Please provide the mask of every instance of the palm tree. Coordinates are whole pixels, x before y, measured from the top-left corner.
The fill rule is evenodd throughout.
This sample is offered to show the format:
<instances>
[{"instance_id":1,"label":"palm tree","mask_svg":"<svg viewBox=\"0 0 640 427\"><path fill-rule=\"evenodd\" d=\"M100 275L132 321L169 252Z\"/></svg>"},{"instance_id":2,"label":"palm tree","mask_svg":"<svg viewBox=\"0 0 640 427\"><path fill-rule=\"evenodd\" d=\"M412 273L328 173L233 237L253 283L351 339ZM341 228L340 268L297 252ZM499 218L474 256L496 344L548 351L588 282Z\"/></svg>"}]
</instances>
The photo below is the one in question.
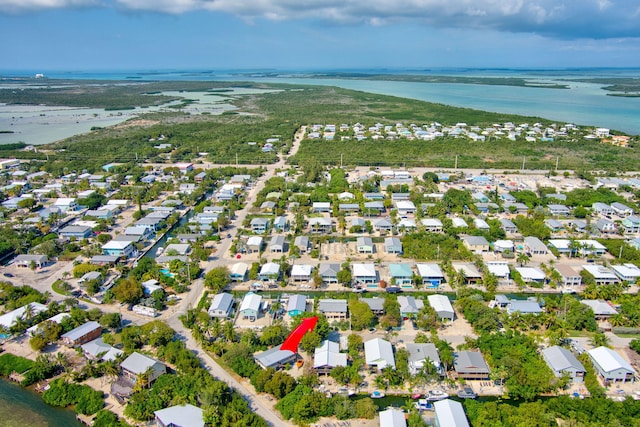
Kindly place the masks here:
<instances>
[{"instance_id":1,"label":"palm tree","mask_svg":"<svg viewBox=\"0 0 640 427\"><path fill-rule=\"evenodd\" d=\"M530 257L525 253L524 252L520 252L517 256L516 261L520 264L521 268L522 266L527 264L530 260Z\"/></svg>"},{"instance_id":2,"label":"palm tree","mask_svg":"<svg viewBox=\"0 0 640 427\"><path fill-rule=\"evenodd\" d=\"M596 332L590 340L590 344L594 346L594 347L598 347L603 346L608 347L610 346L609 339L604 333L600 332Z\"/></svg>"}]
</instances>

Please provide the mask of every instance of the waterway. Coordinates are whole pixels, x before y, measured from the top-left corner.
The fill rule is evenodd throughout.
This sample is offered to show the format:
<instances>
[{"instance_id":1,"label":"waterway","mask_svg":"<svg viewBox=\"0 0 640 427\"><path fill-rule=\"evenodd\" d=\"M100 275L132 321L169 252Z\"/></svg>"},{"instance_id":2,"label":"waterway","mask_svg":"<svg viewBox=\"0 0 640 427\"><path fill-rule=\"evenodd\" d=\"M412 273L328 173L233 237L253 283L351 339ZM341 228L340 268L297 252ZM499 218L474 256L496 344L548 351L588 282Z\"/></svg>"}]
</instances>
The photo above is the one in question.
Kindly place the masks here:
<instances>
[{"instance_id":1,"label":"waterway","mask_svg":"<svg viewBox=\"0 0 640 427\"><path fill-rule=\"evenodd\" d=\"M40 394L4 380L0 380L0 425L4 427L79 427L83 425L76 420L74 412L70 410L51 407L43 402Z\"/></svg>"}]
</instances>

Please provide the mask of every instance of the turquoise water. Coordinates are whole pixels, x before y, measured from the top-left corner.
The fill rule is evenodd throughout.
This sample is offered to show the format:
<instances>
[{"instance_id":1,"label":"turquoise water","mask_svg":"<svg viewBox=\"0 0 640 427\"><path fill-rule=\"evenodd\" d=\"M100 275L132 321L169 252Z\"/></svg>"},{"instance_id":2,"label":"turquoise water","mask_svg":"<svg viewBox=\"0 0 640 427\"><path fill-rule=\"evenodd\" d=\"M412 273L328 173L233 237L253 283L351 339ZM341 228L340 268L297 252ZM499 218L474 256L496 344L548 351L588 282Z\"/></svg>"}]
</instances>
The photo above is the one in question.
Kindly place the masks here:
<instances>
[{"instance_id":1,"label":"turquoise water","mask_svg":"<svg viewBox=\"0 0 640 427\"><path fill-rule=\"evenodd\" d=\"M582 125L602 126L634 134L640 134L640 98L611 97L597 84L563 81L571 87L565 90L544 88L462 84L401 82L354 80L335 78L306 78L319 71L231 70L220 71L200 70L181 70L143 72L139 71L103 72L66 72L48 73L44 70L46 77L84 80L89 79L138 81L143 80L203 80L248 81L322 85L330 85L373 93L389 95L482 110L539 117ZM340 70L345 72L498 77L522 77L544 82L566 79L629 77L640 77L640 69L564 69L542 70L494 69L442 69L420 70L385 69L381 70ZM0 76L33 76L38 71L0 71Z\"/></svg>"},{"instance_id":2,"label":"turquoise water","mask_svg":"<svg viewBox=\"0 0 640 427\"><path fill-rule=\"evenodd\" d=\"M167 269L161 269L160 272L164 275L168 277L174 277L174 274L172 273Z\"/></svg>"},{"instance_id":3,"label":"turquoise water","mask_svg":"<svg viewBox=\"0 0 640 427\"><path fill-rule=\"evenodd\" d=\"M45 404L38 393L23 388L18 385L9 382L5 380L0 380L0 426L5 427L78 427L83 425L76 420L74 411L69 410L54 408Z\"/></svg>"}]
</instances>

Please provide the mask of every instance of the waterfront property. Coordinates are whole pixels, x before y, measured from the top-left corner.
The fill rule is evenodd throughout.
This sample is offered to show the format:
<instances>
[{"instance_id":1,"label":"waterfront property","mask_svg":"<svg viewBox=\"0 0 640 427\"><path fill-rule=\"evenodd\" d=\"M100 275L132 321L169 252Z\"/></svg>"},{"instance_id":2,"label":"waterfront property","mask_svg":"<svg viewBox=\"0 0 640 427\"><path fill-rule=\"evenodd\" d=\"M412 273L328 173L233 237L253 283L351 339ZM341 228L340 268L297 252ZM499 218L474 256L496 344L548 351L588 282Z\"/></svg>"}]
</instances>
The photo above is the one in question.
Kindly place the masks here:
<instances>
[{"instance_id":1,"label":"waterfront property","mask_svg":"<svg viewBox=\"0 0 640 427\"><path fill-rule=\"evenodd\" d=\"M64 344L70 347L75 347L87 343L101 336L102 330L101 326L98 322L90 321L62 335L61 339Z\"/></svg>"},{"instance_id":2,"label":"waterfront property","mask_svg":"<svg viewBox=\"0 0 640 427\"><path fill-rule=\"evenodd\" d=\"M616 382L617 381L634 381L636 372L627 361L622 358L622 356L613 350L603 346L587 351L595 369L603 380Z\"/></svg>"},{"instance_id":3,"label":"waterfront property","mask_svg":"<svg viewBox=\"0 0 640 427\"><path fill-rule=\"evenodd\" d=\"M440 401L434 402L435 420L435 427L469 427L470 425L466 417L462 403L447 399L445 399Z\"/></svg>"},{"instance_id":4,"label":"waterfront property","mask_svg":"<svg viewBox=\"0 0 640 427\"><path fill-rule=\"evenodd\" d=\"M154 412L156 425L158 427L205 427L204 416L204 410L189 404L185 404L183 405L174 406L159 410Z\"/></svg>"},{"instance_id":5,"label":"waterfront property","mask_svg":"<svg viewBox=\"0 0 640 427\"><path fill-rule=\"evenodd\" d=\"M559 346L553 346L543 350L542 353L543 358L556 377L561 377L566 374L570 375L571 379L574 383L582 383L586 374L586 370L580 361L568 350Z\"/></svg>"},{"instance_id":6,"label":"waterfront property","mask_svg":"<svg viewBox=\"0 0 640 427\"><path fill-rule=\"evenodd\" d=\"M490 370L484 358L480 352L472 351L461 351L454 354L454 367L457 378L462 378L468 380L485 380L489 379Z\"/></svg>"}]
</instances>

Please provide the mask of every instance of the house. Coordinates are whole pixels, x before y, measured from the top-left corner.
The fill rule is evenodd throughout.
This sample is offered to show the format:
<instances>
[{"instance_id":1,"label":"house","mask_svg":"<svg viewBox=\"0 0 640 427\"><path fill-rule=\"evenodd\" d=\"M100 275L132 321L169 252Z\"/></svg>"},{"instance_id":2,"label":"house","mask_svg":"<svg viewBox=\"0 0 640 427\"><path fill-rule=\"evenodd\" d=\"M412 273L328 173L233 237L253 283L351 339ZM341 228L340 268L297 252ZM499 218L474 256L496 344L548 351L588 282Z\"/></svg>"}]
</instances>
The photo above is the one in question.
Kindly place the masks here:
<instances>
[{"instance_id":1,"label":"house","mask_svg":"<svg viewBox=\"0 0 640 427\"><path fill-rule=\"evenodd\" d=\"M153 229L145 227L140 227L136 226L134 227L126 227L123 234L127 236L133 236L138 237L138 240L146 240L150 238L154 233Z\"/></svg>"},{"instance_id":2,"label":"house","mask_svg":"<svg viewBox=\"0 0 640 427\"><path fill-rule=\"evenodd\" d=\"M550 204L546 206L552 216L567 216L570 214L570 210L567 206L560 204Z\"/></svg>"},{"instance_id":3,"label":"house","mask_svg":"<svg viewBox=\"0 0 640 427\"><path fill-rule=\"evenodd\" d=\"M33 326L29 327L26 331L29 336L34 336L43 333L42 328L46 322L51 322L59 324L66 318L70 317L70 313L65 313L63 312L49 318Z\"/></svg>"},{"instance_id":4,"label":"house","mask_svg":"<svg viewBox=\"0 0 640 427\"><path fill-rule=\"evenodd\" d=\"M551 233L558 233L564 229L564 225L559 221L555 219L548 219L544 220L545 225L553 232Z\"/></svg>"},{"instance_id":5,"label":"house","mask_svg":"<svg viewBox=\"0 0 640 427\"><path fill-rule=\"evenodd\" d=\"M362 236L357 238L356 244L356 248L358 253L369 254L373 254L375 251L375 246L373 243L372 239L369 237L364 237Z\"/></svg>"},{"instance_id":6,"label":"house","mask_svg":"<svg viewBox=\"0 0 640 427\"><path fill-rule=\"evenodd\" d=\"M62 212L65 213L69 211L75 211L79 209L79 206L75 198L59 198L54 202L53 206L57 208Z\"/></svg>"},{"instance_id":7,"label":"house","mask_svg":"<svg viewBox=\"0 0 640 427\"><path fill-rule=\"evenodd\" d=\"M543 271L536 267L516 267L515 269L520 275L524 283L533 283L544 284L546 280L546 275Z\"/></svg>"},{"instance_id":8,"label":"house","mask_svg":"<svg viewBox=\"0 0 640 427\"><path fill-rule=\"evenodd\" d=\"M472 263L453 262L452 266L455 272L462 272L464 279L465 284L473 284L481 282L483 277L482 274L475 265Z\"/></svg>"},{"instance_id":9,"label":"house","mask_svg":"<svg viewBox=\"0 0 640 427\"><path fill-rule=\"evenodd\" d=\"M403 200L399 201L396 201L395 204L399 215L404 215L415 214L416 210L416 207L412 201L406 200L407 201Z\"/></svg>"},{"instance_id":10,"label":"house","mask_svg":"<svg viewBox=\"0 0 640 427\"><path fill-rule=\"evenodd\" d=\"M333 230L333 225L331 219L322 217L314 217L309 219L309 225L311 233L331 233Z\"/></svg>"},{"instance_id":11,"label":"house","mask_svg":"<svg viewBox=\"0 0 640 427\"><path fill-rule=\"evenodd\" d=\"M307 298L305 295L295 294L290 296L288 301L287 308L287 314L292 317L295 316L300 315L306 311Z\"/></svg>"},{"instance_id":12,"label":"house","mask_svg":"<svg viewBox=\"0 0 640 427\"><path fill-rule=\"evenodd\" d=\"M346 367L347 365L347 353L340 353L339 348L339 344L332 341L326 340L322 342L320 347L315 349L314 354L314 361L313 368L315 372L319 373L327 374L334 368L339 366Z\"/></svg>"},{"instance_id":13,"label":"house","mask_svg":"<svg viewBox=\"0 0 640 427\"><path fill-rule=\"evenodd\" d=\"M412 296L399 296L397 300L400 306L400 312L402 317L406 319L410 317L415 317L418 313L424 306L424 302L421 300L417 300Z\"/></svg>"},{"instance_id":14,"label":"house","mask_svg":"<svg viewBox=\"0 0 640 427\"><path fill-rule=\"evenodd\" d=\"M413 282L413 278L414 274L412 270L410 265L405 263L390 263L389 266L389 270L392 283L394 283L404 288L412 288Z\"/></svg>"},{"instance_id":15,"label":"house","mask_svg":"<svg viewBox=\"0 0 640 427\"><path fill-rule=\"evenodd\" d=\"M385 251L386 253L391 254L397 254L399 255L403 253L403 248L402 243L400 239L396 237L387 237L384 241Z\"/></svg>"},{"instance_id":16,"label":"house","mask_svg":"<svg viewBox=\"0 0 640 427\"><path fill-rule=\"evenodd\" d=\"M333 284L338 283L337 275L341 268L340 264L330 263L321 263L318 272L321 278L322 278L323 284Z\"/></svg>"},{"instance_id":17,"label":"house","mask_svg":"<svg viewBox=\"0 0 640 427\"><path fill-rule=\"evenodd\" d=\"M252 236L247 239L246 247L246 251L249 253L253 253L260 252L262 248L263 242L263 238L259 236Z\"/></svg>"},{"instance_id":18,"label":"house","mask_svg":"<svg viewBox=\"0 0 640 427\"><path fill-rule=\"evenodd\" d=\"M619 202L615 202L611 204L611 208L618 216L625 217L632 215L634 214L633 209L622 203Z\"/></svg>"},{"instance_id":19,"label":"house","mask_svg":"<svg viewBox=\"0 0 640 427\"><path fill-rule=\"evenodd\" d=\"M366 303L374 314L378 316L383 315L384 313L384 298L374 297L372 298L361 298L360 301Z\"/></svg>"},{"instance_id":20,"label":"house","mask_svg":"<svg viewBox=\"0 0 640 427\"><path fill-rule=\"evenodd\" d=\"M640 232L640 217L632 215L625 218L621 221L621 225L623 228L625 234L634 234Z\"/></svg>"},{"instance_id":21,"label":"house","mask_svg":"<svg viewBox=\"0 0 640 427\"><path fill-rule=\"evenodd\" d=\"M159 230L160 226L163 221L163 219L158 217L152 217L148 216L139 220L134 223L134 226L139 227L144 227L149 229L154 232Z\"/></svg>"},{"instance_id":22,"label":"house","mask_svg":"<svg viewBox=\"0 0 640 427\"><path fill-rule=\"evenodd\" d=\"M379 215L387 211L386 210L386 209L383 202L381 201L374 201L370 202L365 202L364 205L364 213L368 216L375 215Z\"/></svg>"},{"instance_id":23,"label":"house","mask_svg":"<svg viewBox=\"0 0 640 427\"><path fill-rule=\"evenodd\" d=\"M356 203L340 203L339 206L339 211L342 212L350 212L352 213L359 212L360 208L360 205Z\"/></svg>"},{"instance_id":24,"label":"house","mask_svg":"<svg viewBox=\"0 0 640 427\"><path fill-rule=\"evenodd\" d=\"M184 256L189 254L191 250L191 246L188 244L180 244L174 243L166 246L164 250L164 255L171 255L169 254Z\"/></svg>"},{"instance_id":25,"label":"house","mask_svg":"<svg viewBox=\"0 0 640 427\"><path fill-rule=\"evenodd\" d=\"M285 246L286 242L285 240L285 236L281 235L275 235L271 238L269 246L271 254L272 253L283 253L285 250Z\"/></svg>"},{"instance_id":26,"label":"house","mask_svg":"<svg viewBox=\"0 0 640 427\"><path fill-rule=\"evenodd\" d=\"M442 232L443 230L443 225L441 221L439 219L435 218L425 218L421 220L421 224L425 227L425 231L432 232Z\"/></svg>"},{"instance_id":27,"label":"house","mask_svg":"<svg viewBox=\"0 0 640 427\"><path fill-rule=\"evenodd\" d=\"M452 218L451 218L453 225L453 227L458 228L468 228L468 225L464 219L458 217L454 217Z\"/></svg>"},{"instance_id":28,"label":"house","mask_svg":"<svg viewBox=\"0 0 640 427\"><path fill-rule=\"evenodd\" d=\"M595 369L602 378L606 381L610 381L614 382L619 381L633 381L636 374L636 372L627 361L622 358L618 353L613 350L603 346L587 351Z\"/></svg>"},{"instance_id":29,"label":"house","mask_svg":"<svg viewBox=\"0 0 640 427\"><path fill-rule=\"evenodd\" d=\"M318 311L324 314L328 321L336 320L346 320L348 316L347 305L347 301L339 299L320 299L318 302Z\"/></svg>"},{"instance_id":30,"label":"house","mask_svg":"<svg viewBox=\"0 0 640 427\"><path fill-rule=\"evenodd\" d=\"M619 313L613 306L604 300L589 300L585 299L580 301L583 304L591 308L594 313L595 319L606 319Z\"/></svg>"},{"instance_id":31,"label":"house","mask_svg":"<svg viewBox=\"0 0 640 427\"><path fill-rule=\"evenodd\" d=\"M417 263L416 266L418 271L418 275L422 278L422 283L429 287L437 287L441 285L441 283L445 281L445 277L439 265L435 263Z\"/></svg>"},{"instance_id":32,"label":"house","mask_svg":"<svg viewBox=\"0 0 640 427\"><path fill-rule=\"evenodd\" d=\"M482 236L471 236L467 235L461 237L463 243L466 248L475 253L489 252L490 249L490 245L486 238Z\"/></svg>"},{"instance_id":33,"label":"house","mask_svg":"<svg viewBox=\"0 0 640 427\"><path fill-rule=\"evenodd\" d=\"M272 262L268 262L262 266L258 275L258 279L265 281L274 281L280 279L280 265Z\"/></svg>"},{"instance_id":34,"label":"house","mask_svg":"<svg viewBox=\"0 0 640 427\"><path fill-rule=\"evenodd\" d=\"M499 253L514 252L514 242L510 240L497 240L492 244L493 250L494 252Z\"/></svg>"},{"instance_id":35,"label":"house","mask_svg":"<svg viewBox=\"0 0 640 427\"><path fill-rule=\"evenodd\" d=\"M20 254L14 258L14 263L17 267L30 268L33 264L37 268L44 268L49 262L49 258L45 255L29 254Z\"/></svg>"},{"instance_id":36,"label":"house","mask_svg":"<svg viewBox=\"0 0 640 427\"><path fill-rule=\"evenodd\" d=\"M582 383L586 374L586 370L580 361L568 350L559 346L553 346L543 350L542 353L543 358L556 377L561 377L566 374L570 375L572 382L577 383Z\"/></svg>"},{"instance_id":37,"label":"house","mask_svg":"<svg viewBox=\"0 0 640 427\"><path fill-rule=\"evenodd\" d=\"M433 403L435 415L434 422L434 427L471 427L466 417L463 406L460 402L448 399L444 399Z\"/></svg>"},{"instance_id":38,"label":"house","mask_svg":"<svg viewBox=\"0 0 640 427\"><path fill-rule=\"evenodd\" d=\"M486 261L485 265L488 271L499 279L506 279L508 283L508 281L510 276L510 272L509 263L505 261Z\"/></svg>"},{"instance_id":39,"label":"house","mask_svg":"<svg viewBox=\"0 0 640 427\"><path fill-rule=\"evenodd\" d=\"M481 353L472 351L461 351L454 354L454 367L457 377L469 380L488 380L490 371L488 366Z\"/></svg>"},{"instance_id":40,"label":"house","mask_svg":"<svg viewBox=\"0 0 640 427\"><path fill-rule=\"evenodd\" d=\"M510 234L518 233L518 229L516 225L510 220L508 219L502 218L499 220L501 224L501 228L506 232L504 233L512 233Z\"/></svg>"},{"instance_id":41,"label":"house","mask_svg":"<svg viewBox=\"0 0 640 427\"><path fill-rule=\"evenodd\" d=\"M548 249L546 245L542 241L536 237L530 236L526 236L524 240L523 244L525 252L532 255L544 255L548 253Z\"/></svg>"},{"instance_id":42,"label":"house","mask_svg":"<svg viewBox=\"0 0 640 427\"><path fill-rule=\"evenodd\" d=\"M429 363L434 367L436 371L442 375L444 372L436 346L432 343L406 343L406 349L409 354L408 361L410 374L415 375L422 371L425 366Z\"/></svg>"},{"instance_id":43,"label":"house","mask_svg":"<svg viewBox=\"0 0 640 427\"><path fill-rule=\"evenodd\" d=\"M260 312L262 300L262 296L259 295L252 292L248 292L244 297L241 303L239 310L240 315L244 318L254 321L258 318Z\"/></svg>"},{"instance_id":44,"label":"house","mask_svg":"<svg viewBox=\"0 0 640 427\"><path fill-rule=\"evenodd\" d=\"M300 254L305 254L309 252L310 248L310 242L308 237L306 236L297 236L294 241L294 247L297 248Z\"/></svg>"},{"instance_id":45,"label":"house","mask_svg":"<svg viewBox=\"0 0 640 427\"><path fill-rule=\"evenodd\" d=\"M392 232L393 228L393 223L387 218L381 218L374 220L372 225L375 230L383 234L386 233Z\"/></svg>"},{"instance_id":46,"label":"house","mask_svg":"<svg viewBox=\"0 0 640 427\"><path fill-rule=\"evenodd\" d=\"M104 343L101 337L100 337L81 345L82 352L87 359L105 361L111 361L115 360L124 353L123 351L111 346L111 345Z\"/></svg>"},{"instance_id":47,"label":"house","mask_svg":"<svg viewBox=\"0 0 640 427\"><path fill-rule=\"evenodd\" d=\"M627 263L622 265L614 265L611 267L614 272L619 279L630 284L636 284L640 275L640 268L635 265L630 263Z\"/></svg>"},{"instance_id":48,"label":"house","mask_svg":"<svg viewBox=\"0 0 640 427\"><path fill-rule=\"evenodd\" d=\"M255 362L264 369L272 368L277 369L290 363L296 359L296 353L290 350L281 350L281 344L266 351L254 355Z\"/></svg>"},{"instance_id":49,"label":"house","mask_svg":"<svg viewBox=\"0 0 640 427\"><path fill-rule=\"evenodd\" d=\"M390 366L395 370L395 360L392 346L390 342L380 338L374 338L376 339L369 340L364 343L365 356L366 364L370 367L375 367L380 370L384 369L385 367Z\"/></svg>"},{"instance_id":50,"label":"house","mask_svg":"<svg viewBox=\"0 0 640 427\"><path fill-rule=\"evenodd\" d=\"M610 205L603 203L599 202L595 202L592 206L592 210L597 214L603 216L609 216L613 214L614 212Z\"/></svg>"},{"instance_id":51,"label":"house","mask_svg":"<svg viewBox=\"0 0 640 427\"><path fill-rule=\"evenodd\" d=\"M85 217L89 217L97 219L106 220L113 218L113 213L111 210L107 209L98 209L96 210L87 210L84 214Z\"/></svg>"},{"instance_id":52,"label":"house","mask_svg":"<svg viewBox=\"0 0 640 427\"><path fill-rule=\"evenodd\" d=\"M327 213L331 212L331 203L329 202L313 202L312 208L312 212L317 213Z\"/></svg>"},{"instance_id":53,"label":"house","mask_svg":"<svg viewBox=\"0 0 640 427\"><path fill-rule=\"evenodd\" d=\"M313 266L306 264L296 264L292 266L291 273L291 280L294 282L309 282L312 278L312 272Z\"/></svg>"},{"instance_id":54,"label":"house","mask_svg":"<svg viewBox=\"0 0 640 427\"><path fill-rule=\"evenodd\" d=\"M132 256L135 251L135 249L132 243L127 241L122 241L112 240L102 245L103 254L106 255L128 257Z\"/></svg>"},{"instance_id":55,"label":"house","mask_svg":"<svg viewBox=\"0 0 640 427\"><path fill-rule=\"evenodd\" d=\"M203 410L190 404L184 404L170 407L153 412L155 416L156 427L203 427L205 426Z\"/></svg>"},{"instance_id":56,"label":"house","mask_svg":"<svg viewBox=\"0 0 640 427\"><path fill-rule=\"evenodd\" d=\"M121 370L124 377L129 379L135 383L140 376L148 373L147 379L145 378L147 385L151 384L160 376L166 372L166 367L162 362L137 352L133 352L130 356L125 359L120 365Z\"/></svg>"},{"instance_id":57,"label":"house","mask_svg":"<svg viewBox=\"0 0 640 427\"><path fill-rule=\"evenodd\" d=\"M539 314L543 312L543 311L538 302L534 300L519 300L511 299L507 307L507 313L510 315L518 313L521 314Z\"/></svg>"},{"instance_id":58,"label":"house","mask_svg":"<svg viewBox=\"0 0 640 427\"><path fill-rule=\"evenodd\" d=\"M585 270L593 276L595 280L596 285L607 285L616 283L619 281L617 276L610 268L598 265L592 265L582 265L583 270Z\"/></svg>"},{"instance_id":59,"label":"house","mask_svg":"<svg viewBox=\"0 0 640 427\"><path fill-rule=\"evenodd\" d=\"M69 238L82 239L90 237L93 233L91 227L70 225L65 227L64 227L58 231L59 237Z\"/></svg>"},{"instance_id":60,"label":"house","mask_svg":"<svg viewBox=\"0 0 640 427\"><path fill-rule=\"evenodd\" d=\"M36 302L32 302L7 313L0 315L0 326L6 329L10 329L19 319L29 319L38 314L47 310L47 306Z\"/></svg>"},{"instance_id":61,"label":"house","mask_svg":"<svg viewBox=\"0 0 640 427\"><path fill-rule=\"evenodd\" d=\"M600 232L606 234L615 232L616 228L614 223L610 220L605 218L600 218L596 221L595 225L596 229Z\"/></svg>"},{"instance_id":62,"label":"house","mask_svg":"<svg viewBox=\"0 0 640 427\"><path fill-rule=\"evenodd\" d=\"M233 305L233 296L228 293L220 293L215 295L209 308L208 313L210 317L219 318L228 318L230 317Z\"/></svg>"},{"instance_id":63,"label":"house","mask_svg":"<svg viewBox=\"0 0 640 427\"><path fill-rule=\"evenodd\" d=\"M429 304L436 312L438 316L441 320L448 319L451 321L453 321L455 317L455 312L449 299L446 295L436 295L428 295L428 300Z\"/></svg>"},{"instance_id":64,"label":"house","mask_svg":"<svg viewBox=\"0 0 640 427\"><path fill-rule=\"evenodd\" d=\"M377 287L379 281L377 272L373 263L352 263L353 276L354 283L360 284L367 285L367 287Z\"/></svg>"},{"instance_id":65,"label":"house","mask_svg":"<svg viewBox=\"0 0 640 427\"><path fill-rule=\"evenodd\" d=\"M102 328L98 322L93 321L89 321L80 326L75 328L64 334L61 337L62 342L69 347L73 347L81 345L100 337L102 332Z\"/></svg>"},{"instance_id":66,"label":"house","mask_svg":"<svg viewBox=\"0 0 640 427\"><path fill-rule=\"evenodd\" d=\"M579 273L575 271L572 267L564 264L560 264L555 266L555 270L560 274L562 286L566 287L577 286L581 285L582 279Z\"/></svg>"},{"instance_id":67,"label":"house","mask_svg":"<svg viewBox=\"0 0 640 427\"><path fill-rule=\"evenodd\" d=\"M231 266L230 271L230 277L231 281L238 282L242 282L246 280L249 268L248 264L244 263L236 263Z\"/></svg>"},{"instance_id":68,"label":"house","mask_svg":"<svg viewBox=\"0 0 640 427\"><path fill-rule=\"evenodd\" d=\"M274 230L277 232L284 232L288 231L289 227L288 221L287 221L286 217L282 216L278 216L274 219L273 226Z\"/></svg>"},{"instance_id":69,"label":"house","mask_svg":"<svg viewBox=\"0 0 640 427\"><path fill-rule=\"evenodd\" d=\"M263 234L268 230L270 222L268 218L256 217L257 218L253 218L250 222L250 225L251 229L254 233Z\"/></svg>"},{"instance_id":70,"label":"house","mask_svg":"<svg viewBox=\"0 0 640 427\"><path fill-rule=\"evenodd\" d=\"M399 409L389 408L379 413L380 427L406 427L407 423L404 412Z\"/></svg>"}]
</instances>

